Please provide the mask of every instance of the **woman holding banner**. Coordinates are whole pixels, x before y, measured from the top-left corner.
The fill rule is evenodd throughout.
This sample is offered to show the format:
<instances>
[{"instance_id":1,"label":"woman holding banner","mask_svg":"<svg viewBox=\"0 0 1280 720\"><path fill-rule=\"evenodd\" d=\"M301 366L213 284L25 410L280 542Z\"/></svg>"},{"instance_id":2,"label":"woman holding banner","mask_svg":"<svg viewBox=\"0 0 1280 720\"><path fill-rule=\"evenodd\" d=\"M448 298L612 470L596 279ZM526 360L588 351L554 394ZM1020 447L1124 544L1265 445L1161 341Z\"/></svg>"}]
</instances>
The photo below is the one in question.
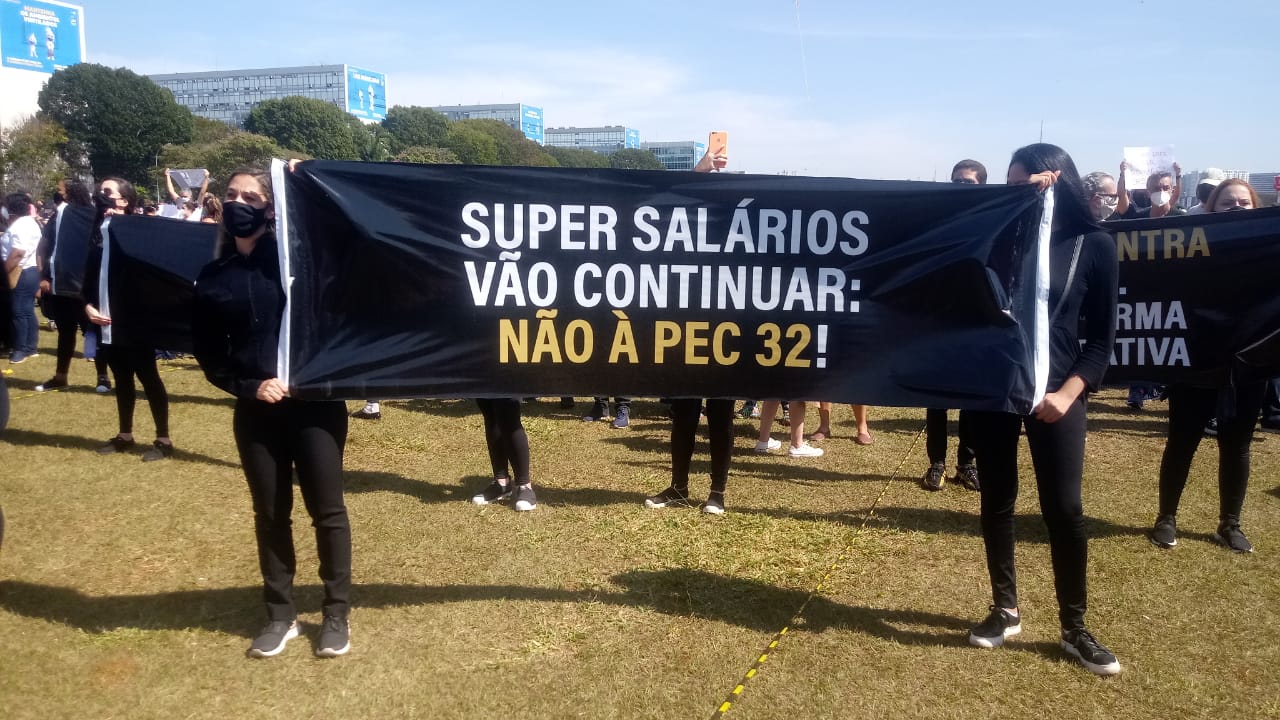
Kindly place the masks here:
<instances>
[{"instance_id":1,"label":"woman holding banner","mask_svg":"<svg viewBox=\"0 0 1280 720\"><path fill-rule=\"evenodd\" d=\"M1095 225L1081 180L1071 158L1060 147L1035 143L1014 152L1007 175L1008 184L1056 185L1050 244L1049 313L1050 365L1046 395L1029 416L997 412L973 413L972 422L976 457L981 475L981 523L993 595L990 615L968 634L971 645L994 648L1021 631L1014 566L1014 509L1018 487L1018 443L1024 425L1033 462L1043 518L1048 528L1064 650L1097 675L1111 675L1121 671L1117 658L1085 629L1087 548L1081 493L1086 427L1086 393L1099 387L1108 364L1115 337L1118 265L1113 239ZM1081 318L1086 332L1080 338Z\"/></svg>"},{"instance_id":2,"label":"woman holding banner","mask_svg":"<svg viewBox=\"0 0 1280 720\"><path fill-rule=\"evenodd\" d=\"M130 450L135 447L132 429L136 398L135 377L143 385L156 429L156 438L152 447L142 454L142 461L157 461L173 456L174 448L168 432L169 409L167 392L158 372L154 348L133 346L119 338L111 338L109 298L101 273L104 254L108 251L108 229L113 217L132 214L137 205L137 194L131 183L120 178L109 177L103 180L94 199L100 213L100 220L94 233L84 282L85 312L90 322L101 328L103 344L98 347L98 357L106 352L107 364L115 380L119 433L96 450L100 454L110 454Z\"/></svg>"},{"instance_id":3,"label":"woman holding banner","mask_svg":"<svg viewBox=\"0 0 1280 720\"><path fill-rule=\"evenodd\" d=\"M1177 545L1176 515L1194 456L1199 446L1207 423L1217 418L1219 509L1219 525L1213 536L1214 541L1235 552L1252 553L1254 548L1240 528L1240 520L1250 472L1252 435L1264 402L1266 379L1243 382L1230 381L1223 387L1194 387L1183 383L1169 386L1169 431L1159 473L1159 512L1149 538L1156 546L1168 549ZM1206 203L1210 212L1224 212L1256 208L1260 204L1257 194L1243 179L1228 179L1217 186Z\"/></svg>"},{"instance_id":4,"label":"woman holding banner","mask_svg":"<svg viewBox=\"0 0 1280 720\"><path fill-rule=\"evenodd\" d=\"M274 212L270 176L262 170L239 170L230 176L223 204L223 218L214 260L202 270L197 280L192 328L194 353L209 382L236 397L232 428L251 496L268 623L252 642L247 654L261 658L277 655L300 633L292 593L296 564L290 517L293 505L292 477L295 469L303 500L314 526L324 593L322 626L315 654L321 657L335 657L348 653L351 576L351 531L343 494L342 464L347 430L346 405L340 401L307 401L290 398L288 388L277 376L277 357L282 314L285 302L273 225Z\"/></svg>"}]
</instances>

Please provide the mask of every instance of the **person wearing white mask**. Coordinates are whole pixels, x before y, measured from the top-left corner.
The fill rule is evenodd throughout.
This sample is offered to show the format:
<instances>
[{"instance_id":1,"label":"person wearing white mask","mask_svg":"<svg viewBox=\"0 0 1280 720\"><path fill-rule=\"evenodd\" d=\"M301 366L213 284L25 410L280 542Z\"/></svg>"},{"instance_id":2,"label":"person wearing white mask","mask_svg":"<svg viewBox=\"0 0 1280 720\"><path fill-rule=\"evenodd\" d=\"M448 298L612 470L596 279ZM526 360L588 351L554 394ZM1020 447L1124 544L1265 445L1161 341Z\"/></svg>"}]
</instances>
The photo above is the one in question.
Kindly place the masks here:
<instances>
[{"instance_id":1,"label":"person wearing white mask","mask_svg":"<svg viewBox=\"0 0 1280 720\"><path fill-rule=\"evenodd\" d=\"M1118 192L1115 178L1109 174L1101 171L1095 171L1082 178L1086 192L1089 196L1089 209L1094 218L1099 222L1108 220L1115 215L1118 204Z\"/></svg>"},{"instance_id":2,"label":"person wearing white mask","mask_svg":"<svg viewBox=\"0 0 1280 720\"><path fill-rule=\"evenodd\" d=\"M1146 189L1150 199L1150 207L1138 208L1132 203L1126 190L1125 177L1128 166L1127 162L1122 162L1118 185L1117 219L1134 219L1157 218L1168 216L1186 215L1186 211L1175 204L1181 193L1181 166L1174 162L1172 173L1164 172L1157 172L1150 175L1146 183Z\"/></svg>"}]
</instances>

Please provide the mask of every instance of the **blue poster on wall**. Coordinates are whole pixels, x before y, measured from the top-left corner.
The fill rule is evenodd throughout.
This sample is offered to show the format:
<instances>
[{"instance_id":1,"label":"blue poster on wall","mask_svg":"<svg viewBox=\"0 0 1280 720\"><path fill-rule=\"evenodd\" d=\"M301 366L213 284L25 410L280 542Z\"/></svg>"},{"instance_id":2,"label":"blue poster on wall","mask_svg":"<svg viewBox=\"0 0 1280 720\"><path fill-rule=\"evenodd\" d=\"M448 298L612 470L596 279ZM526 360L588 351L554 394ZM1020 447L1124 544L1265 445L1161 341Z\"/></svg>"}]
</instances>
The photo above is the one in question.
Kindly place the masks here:
<instances>
[{"instance_id":1,"label":"blue poster on wall","mask_svg":"<svg viewBox=\"0 0 1280 720\"><path fill-rule=\"evenodd\" d=\"M384 74L346 66L347 113L364 120L385 120L387 106L386 97L386 79Z\"/></svg>"},{"instance_id":2,"label":"blue poster on wall","mask_svg":"<svg viewBox=\"0 0 1280 720\"><path fill-rule=\"evenodd\" d=\"M84 60L84 16L82 7L51 0L0 0L0 62L3 66L51 74Z\"/></svg>"}]
</instances>

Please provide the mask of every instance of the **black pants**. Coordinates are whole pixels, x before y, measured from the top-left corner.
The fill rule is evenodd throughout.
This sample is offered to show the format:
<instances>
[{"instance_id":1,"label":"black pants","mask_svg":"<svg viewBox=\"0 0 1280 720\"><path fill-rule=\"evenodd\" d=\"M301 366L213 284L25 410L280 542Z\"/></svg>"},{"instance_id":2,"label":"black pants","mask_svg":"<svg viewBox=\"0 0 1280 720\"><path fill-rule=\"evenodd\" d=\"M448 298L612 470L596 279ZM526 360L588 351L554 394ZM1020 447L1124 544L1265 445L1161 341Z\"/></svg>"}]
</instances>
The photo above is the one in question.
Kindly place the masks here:
<instances>
[{"instance_id":1,"label":"black pants","mask_svg":"<svg viewBox=\"0 0 1280 720\"><path fill-rule=\"evenodd\" d=\"M948 437L947 428L947 409L928 409L926 416L926 450L930 463L945 463ZM972 464L974 460L969 413L962 410L959 415L957 463L961 465Z\"/></svg>"},{"instance_id":2,"label":"black pants","mask_svg":"<svg viewBox=\"0 0 1280 720\"><path fill-rule=\"evenodd\" d=\"M344 617L349 613L351 582L351 530L343 496L342 462L347 429L346 405L338 401L301 401L287 398L275 404L240 397L236 402L233 418L234 435L252 499L260 568L264 583L263 595L269 619L290 621L297 615L291 593L297 565L290 523L293 504L292 475L296 468L299 487L315 532L319 561L319 573L324 589L323 614Z\"/></svg>"},{"instance_id":3,"label":"black pants","mask_svg":"<svg viewBox=\"0 0 1280 720\"><path fill-rule=\"evenodd\" d=\"M520 400L516 398L476 399L484 420L486 443L494 478L512 478L518 486L530 483L530 450L527 435L521 421Z\"/></svg>"},{"instance_id":4,"label":"black pants","mask_svg":"<svg viewBox=\"0 0 1280 720\"><path fill-rule=\"evenodd\" d=\"M1159 489L1159 513L1176 514L1194 455L1202 439L1206 422L1218 416L1218 433L1219 461L1218 468L1220 520L1238 522L1244 499L1250 471L1250 443L1265 391L1265 383L1251 383L1236 388L1234 395L1234 413L1220 412L1219 401L1220 391L1216 389L1174 385L1169 388L1169 423L1168 438L1160 466Z\"/></svg>"},{"instance_id":5,"label":"black pants","mask_svg":"<svg viewBox=\"0 0 1280 720\"><path fill-rule=\"evenodd\" d=\"M1280 425L1280 377L1269 379L1266 385L1266 389L1264 405L1262 412L1263 420L1270 425Z\"/></svg>"},{"instance_id":6,"label":"black pants","mask_svg":"<svg viewBox=\"0 0 1280 720\"><path fill-rule=\"evenodd\" d=\"M672 469L672 487L687 490L689 481L689 472L696 440L696 433L701 414L702 400L697 398L671 399L672 428L671 435ZM707 399L706 412L709 431L711 462L711 491L722 492L726 489L733 445L733 399Z\"/></svg>"},{"instance_id":7,"label":"black pants","mask_svg":"<svg viewBox=\"0 0 1280 720\"><path fill-rule=\"evenodd\" d=\"M157 437L169 437L168 414L168 398L166 389L160 378L153 349L142 349L129 346L113 345L109 347L107 360L116 384L116 397L120 434L132 433L136 396L135 377L143 386L155 425Z\"/></svg>"},{"instance_id":8,"label":"black pants","mask_svg":"<svg viewBox=\"0 0 1280 720\"><path fill-rule=\"evenodd\" d=\"M69 371L77 341L77 332L87 320L84 309L84 301L77 298L53 295L46 295L46 309L57 326L56 375L66 375Z\"/></svg>"},{"instance_id":9,"label":"black pants","mask_svg":"<svg viewBox=\"0 0 1280 720\"><path fill-rule=\"evenodd\" d=\"M1083 627L1087 601L1086 577L1087 549L1081 494L1087 412L1085 397L1081 396L1064 417L1055 423L1045 423L1034 418L1005 413L973 412L971 419L977 463L982 476L981 499L981 522L992 589L994 606L1008 608L1017 608L1016 574L1014 564L1014 508L1018 490L1018 447L1021 427L1025 425L1036 477L1042 515L1048 529L1060 621L1063 630Z\"/></svg>"}]
</instances>

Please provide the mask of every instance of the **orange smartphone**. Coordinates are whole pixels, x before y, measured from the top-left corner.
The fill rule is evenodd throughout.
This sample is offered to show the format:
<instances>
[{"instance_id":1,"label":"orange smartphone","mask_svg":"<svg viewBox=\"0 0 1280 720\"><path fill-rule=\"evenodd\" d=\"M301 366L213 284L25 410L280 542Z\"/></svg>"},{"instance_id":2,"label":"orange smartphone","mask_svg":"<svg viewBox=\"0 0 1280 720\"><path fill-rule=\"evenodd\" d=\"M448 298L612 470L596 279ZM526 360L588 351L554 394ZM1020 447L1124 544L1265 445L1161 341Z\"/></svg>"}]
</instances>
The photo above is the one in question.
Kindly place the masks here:
<instances>
[{"instance_id":1,"label":"orange smartphone","mask_svg":"<svg viewBox=\"0 0 1280 720\"><path fill-rule=\"evenodd\" d=\"M721 131L712 131L709 135L708 148L708 152L713 155L718 154L727 154L727 132Z\"/></svg>"}]
</instances>

